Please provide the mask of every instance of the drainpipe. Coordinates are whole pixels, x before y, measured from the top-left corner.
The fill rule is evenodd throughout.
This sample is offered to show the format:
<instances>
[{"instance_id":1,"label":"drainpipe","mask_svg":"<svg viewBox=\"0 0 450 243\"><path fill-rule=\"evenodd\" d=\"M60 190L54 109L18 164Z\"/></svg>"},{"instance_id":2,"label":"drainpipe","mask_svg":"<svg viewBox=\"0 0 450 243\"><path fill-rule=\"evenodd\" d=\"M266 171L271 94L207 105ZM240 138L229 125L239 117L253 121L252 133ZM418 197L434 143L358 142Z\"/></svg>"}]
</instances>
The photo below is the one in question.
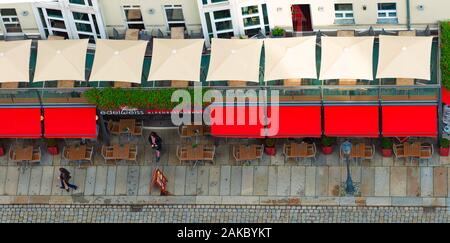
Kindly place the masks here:
<instances>
[{"instance_id":1,"label":"drainpipe","mask_svg":"<svg viewBox=\"0 0 450 243\"><path fill-rule=\"evenodd\" d=\"M410 0L406 0L406 5L407 21L407 27L408 31L411 30L411 23L410 8Z\"/></svg>"}]
</instances>

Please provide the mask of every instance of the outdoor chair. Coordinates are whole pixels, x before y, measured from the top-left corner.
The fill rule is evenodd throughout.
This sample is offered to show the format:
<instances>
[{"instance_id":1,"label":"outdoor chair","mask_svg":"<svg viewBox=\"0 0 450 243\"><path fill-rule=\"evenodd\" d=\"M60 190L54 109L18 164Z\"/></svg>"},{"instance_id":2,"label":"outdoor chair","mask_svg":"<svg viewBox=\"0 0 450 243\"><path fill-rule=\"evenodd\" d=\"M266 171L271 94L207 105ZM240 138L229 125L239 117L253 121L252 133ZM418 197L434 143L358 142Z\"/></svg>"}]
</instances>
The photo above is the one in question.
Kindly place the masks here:
<instances>
[{"instance_id":1,"label":"outdoor chair","mask_svg":"<svg viewBox=\"0 0 450 243\"><path fill-rule=\"evenodd\" d=\"M302 85L302 79L286 79L284 80L283 81L283 86L288 87L296 87Z\"/></svg>"},{"instance_id":2,"label":"outdoor chair","mask_svg":"<svg viewBox=\"0 0 450 243\"><path fill-rule=\"evenodd\" d=\"M57 82L57 88L74 88L75 84L75 81L73 80L60 80L58 81Z\"/></svg>"},{"instance_id":3,"label":"outdoor chair","mask_svg":"<svg viewBox=\"0 0 450 243\"><path fill-rule=\"evenodd\" d=\"M231 87L243 87L247 86L247 82L246 81L230 80L228 82L228 86Z\"/></svg>"},{"instance_id":4,"label":"outdoor chair","mask_svg":"<svg viewBox=\"0 0 450 243\"><path fill-rule=\"evenodd\" d=\"M93 146L88 146L86 149L85 160L90 162L91 164L92 165L93 165L92 156L93 158L93 153L94 149Z\"/></svg>"},{"instance_id":5,"label":"outdoor chair","mask_svg":"<svg viewBox=\"0 0 450 243\"><path fill-rule=\"evenodd\" d=\"M125 33L125 40L139 40L139 34L140 30L138 29L127 29Z\"/></svg>"},{"instance_id":6,"label":"outdoor chair","mask_svg":"<svg viewBox=\"0 0 450 243\"><path fill-rule=\"evenodd\" d=\"M137 145L136 147L132 147L130 148L128 160L131 161L137 162L137 155L138 151L137 150Z\"/></svg>"},{"instance_id":7,"label":"outdoor chair","mask_svg":"<svg viewBox=\"0 0 450 243\"><path fill-rule=\"evenodd\" d=\"M101 152L101 154L105 161L106 164L108 160L112 160L113 158L113 151L112 149L114 148L107 146L103 146Z\"/></svg>"},{"instance_id":8,"label":"outdoor chair","mask_svg":"<svg viewBox=\"0 0 450 243\"><path fill-rule=\"evenodd\" d=\"M185 88L189 86L189 81L176 80L172 80L171 83L171 87L180 88Z\"/></svg>"},{"instance_id":9,"label":"outdoor chair","mask_svg":"<svg viewBox=\"0 0 450 243\"><path fill-rule=\"evenodd\" d=\"M355 36L355 31L353 30L337 30L336 34L337 34L338 37L350 37Z\"/></svg>"},{"instance_id":10,"label":"outdoor chair","mask_svg":"<svg viewBox=\"0 0 450 243\"><path fill-rule=\"evenodd\" d=\"M375 146L373 143L372 146L365 146L365 150L364 157L365 160L369 160L372 161L374 157L375 151Z\"/></svg>"},{"instance_id":11,"label":"outdoor chair","mask_svg":"<svg viewBox=\"0 0 450 243\"><path fill-rule=\"evenodd\" d=\"M171 39L185 39L185 28L183 27L173 27L170 29L171 35Z\"/></svg>"},{"instance_id":12,"label":"outdoor chair","mask_svg":"<svg viewBox=\"0 0 450 243\"><path fill-rule=\"evenodd\" d=\"M302 159L307 158L311 159L311 165L314 162L316 162L316 158L317 150L315 143L311 143L313 144L308 144L307 148L307 152L306 156L302 157Z\"/></svg>"},{"instance_id":13,"label":"outdoor chair","mask_svg":"<svg viewBox=\"0 0 450 243\"><path fill-rule=\"evenodd\" d=\"M394 160L396 160L400 158L403 158L405 161L406 163L406 157L404 151L404 145L402 144L394 144L393 146Z\"/></svg>"},{"instance_id":14,"label":"outdoor chair","mask_svg":"<svg viewBox=\"0 0 450 243\"><path fill-rule=\"evenodd\" d=\"M131 131L131 135L134 136L142 136L143 132L143 127L142 122L136 122L135 128L134 131Z\"/></svg>"},{"instance_id":15,"label":"outdoor chair","mask_svg":"<svg viewBox=\"0 0 450 243\"><path fill-rule=\"evenodd\" d=\"M431 159L434 152L434 148L432 144L426 146L422 146L420 150L420 154L419 161L423 159L426 159L428 163L429 159Z\"/></svg>"},{"instance_id":16,"label":"outdoor chair","mask_svg":"<svg viewBox=\"0 0 450 243\"><path fill-rule=\"evenodd\" d=\"M113 120L109 120L108 125L108 129L111 133L112 134L116 135L120 135L119 126L120 125L116 122L111 121Z\"/></svg>"},{"instance_id":17,"label":"outdoor chair","mask_svg":"<svg viewBox=\"0 0 450 243\"><path fill-rule=\"evenodd\" d=\"M114 88L130 88L132 87L132 83L128 82L114 81L113 83Z\"/></svg>"},{"instance_id":18,"label":"outdoor chair","mask_svg":"<svg viewBox=\"0 0 450 243\"><path fill-rule=\"evenodd\" d=\"M3 89L18 89L19 87L19 82L5 82L0 84L1 85L0 87Z\"/></svg>"},{"instance_id":19,"label":"outdoor chair","mask_svg":"<svg viewBox=\"0 0 450 243\"><path fill-rule=\"evenodd\" d=\"M53 35L49 35L47 39L48 40L65 40L65 37L61 36Z\"/></svg>"},{"instance_id":20,"label":"outdoor chair","mask_svg":"<svg viewBox=\"0 0 450 243\"><path fill-rule=\"evenodd\" d=\"M29 162L35 163L39 163L41 159L41 150L38 146L37 148L33 148L32 160Z\"/></svg>"}]
</instances>

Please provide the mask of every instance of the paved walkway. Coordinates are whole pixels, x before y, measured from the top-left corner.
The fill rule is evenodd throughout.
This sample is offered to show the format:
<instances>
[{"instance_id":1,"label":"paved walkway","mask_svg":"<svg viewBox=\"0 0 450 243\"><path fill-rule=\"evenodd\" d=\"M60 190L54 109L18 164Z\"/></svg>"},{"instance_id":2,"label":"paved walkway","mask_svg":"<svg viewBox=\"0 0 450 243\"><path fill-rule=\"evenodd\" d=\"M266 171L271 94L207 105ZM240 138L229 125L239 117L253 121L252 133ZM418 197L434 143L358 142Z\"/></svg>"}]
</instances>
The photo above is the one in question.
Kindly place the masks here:
<instances>
[{"instance_id":1,"label":"paved walkway","mask_svg":"<svg viewBox=\"0 0 450 243\"><path fill-rule=\"evenodd\" d=\"M201 205L192 206L168 205L153 206L149 205L140 207L95 205L87 206L37 205L12 205L0 206L0 222L7 223L70 223L74 222L93 223L143 223L147 222L156 223L309 223L313 222L320 223L335 223L340 222L359 223L450 223L450 214L447 208L398 207L334 207L296 206L235 206Z\"/></svg>"},{"instance_id":2,"label":"paved walkway","mask_svg":"<svg viewBox=\"0 0 450 243\"><path fill-rule=\"evenodd\" d=\"M173 166L165 165L161 167L168 177L168 190L172 196L165 197L159 196L159 189L150 186L151 175L154 165L143 166L93 166L86 168L67 167L73 174L74 183L79 186L79 190L69 192L59 189L58 166L35 166L23 173L15 166L0 166L0 204L31 203L85 203L108 204L149 203L200 204L279 204L302 205L383 205L406 206L443 206L450 205L448 200L450 179L450 168L442 167L363 167L353 166L352 177L360 192L354 197L344 197L342 186L346 178L346 167L328 166L198 166Z\"/></svg>"},{"instance_id":3,"label":"paved walkway","mask_svg":"<svg viewBox=\"0 0 450 243\"><path fill-rule=\"evenodd\" d=\"M155 166L153 160L154 154L144 139L130 141L139 144L138 164L122 162L106 165L98 153L94 159L94 166L84 165L80 168L61 161L61 155L52 156L44 151L42 164L21 172L18 167L8 162L5 156L0 159L0 204L158 204L217 204L278 205L322 205L393 206L427 206L444 207L450 204L450 170L448 158L440 158L436 153L431 161L407 163L403 160L395 161L391 158L382 158L378 152L372 162L367 161L357 165L352 164L352 177L357 188L356 197L345 197L343 191L343 183L346 179L346 168L339 162L337 151L327 156L320 154L316 162L312 163L308 161L300 162L290 160L285 162L281 154L280 143L276 157L264 156L262 161L253 163L249 166L237 166L231 155L231 146L244 140L230 140L207 138L198 142L208 142L217 144L215 165L208 164L194 167L186 164L180 165L175 155L176 147L180 142L177 132L172 130L158 131L164 142L164 149L160 165L169 180L168 185L169 196L160 196L158 189L150 186L151 174ZM59 189L58 168L62 165L71 171L74 183L79 186L79 190L69 193ZM113 137L114 142L119 142L119 138ZM249 144L256 141L248 140ZM127 140L123 137L121 143Z\"/></svg>"}]
</instances>

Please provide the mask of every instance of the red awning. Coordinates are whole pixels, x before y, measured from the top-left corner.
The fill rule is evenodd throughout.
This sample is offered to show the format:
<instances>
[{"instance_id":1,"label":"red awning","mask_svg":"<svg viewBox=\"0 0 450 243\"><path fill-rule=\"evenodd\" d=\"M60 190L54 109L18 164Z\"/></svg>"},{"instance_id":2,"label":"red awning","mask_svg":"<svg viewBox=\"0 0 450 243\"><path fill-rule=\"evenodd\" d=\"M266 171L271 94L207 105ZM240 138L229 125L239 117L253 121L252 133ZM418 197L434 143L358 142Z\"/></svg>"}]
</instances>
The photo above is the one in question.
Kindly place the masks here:
<instances>
[{"instance_id":1,"label":"red awning","mask_svg":"<svg viewBox=\"0 0 450 243\"><path fill-rule=\"evenodd\" d=\"M258 110L258 106L242 106L238 107L234 106L229 106L225 107L212 107L211 112L211 132L213 136L222 137L249 138L259 138L265 136L260 134L264 127L260 121L259 116L260 112L264 112L263 108L259 109Z\"/></svg>"},{"instance_id":2,"label":"red awning","mask_svg":"<svg viewBox=\"0 0 450 243\"><path fill-rule=\"evenodd\" d=\"M325 118L324 131L325 135L337 137L379 137L379 106L325 106L324 118Z\"/></svg>"},{"instance_id":3,"label":"red awning","mask_svg":"<svg viewBox=\"0 0 450 243\"><path fill-rule=\"evenodd\" d=\"M450 90L447 90L445 86L444 86L440 89L442 89L442 102L445 104L450 105Z\"/></svg>"},{"instance_id":4,"label":"red awning","mask_svg":"<svg viewBox=\"0 0 450 243\"><path fill-rule=\"evenodd\" d=\"M433 105L429 105L427 106L382 106L382 135L388 137L437 137L437 106Z\"/></svg>"},{"instance_id":5,"label":"red awning","mask_svg":"<svg viewBox=\"0 0 450 243\"><path fill-rule=\"evenodd\" d=\"M12 108L0 108L0 138L38 138L42 136L41 125L41 110L39 107L29 108L19 108L16 107Z\"/></svg>"},{"instance_id":6,"label":"red awning","mask_svg":"<svg viewBox=\"0 0 450 243\"><path fill-rule=\"evenodd\" d=\"M322 133L321 118L321 106L273 106L268 108L267 112L269 120L268 132L268 136L280 138L299 137L320 137ZM276 114L278 110L278 118L271 114ZM271 136L274 132L276 135Z\"/></svg>"},{"instance_id":7,"label":"red awning","mask_svg":"<svg viewBox=\"0 0 450 243\"><path fill-rule=\"evenodd\" d=\"M49 107L44 109L44 137L49 138L96 138L96 107L85 107L81 108L77 107L76 108L68 107L59 107L55 108Z\"/></svg>"}]
</instances>

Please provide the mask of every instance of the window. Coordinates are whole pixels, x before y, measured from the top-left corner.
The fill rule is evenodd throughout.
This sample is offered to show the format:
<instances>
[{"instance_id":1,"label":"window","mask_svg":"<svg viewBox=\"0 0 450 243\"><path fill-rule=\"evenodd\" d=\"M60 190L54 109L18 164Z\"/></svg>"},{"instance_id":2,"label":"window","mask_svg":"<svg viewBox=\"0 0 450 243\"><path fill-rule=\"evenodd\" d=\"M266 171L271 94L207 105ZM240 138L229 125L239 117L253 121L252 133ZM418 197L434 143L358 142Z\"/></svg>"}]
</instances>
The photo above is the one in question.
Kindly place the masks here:
<instances>
[{"instance_id":1,"label":"window","mask_svg":"<svg viewBox=\"0 0 450 243\"><path fill-rule=\"evenodd\" d=\"M397 18L397 16L396 3L378 3L378 18Z\"/></svg>"},{"instance_id":2,"label":"window","mask_svg":"<svg viewBox=\"0 0 450 243\"><path fill-rule=\"evenodd\" d=\"M93 0L69 0L70 5L71 4L80 5L93 6L92 1Z\"/></svg>"},{"instance_id":3,"label":"window","mask_svg":"<svg viewBox=\"0 0 450 243\"><path fill-rule=\"evenodd\" d=\"M165 5L164 8L165 11L167 24L169 28L169 30L173 27L185 27L186 29L185 21L183 13L182 6L180 5Z\"/></svg>"},{"instance_id":4,"label":"window","mask_svg":"<svg viewBox=\"0 0 450 243\"><path fill-rule=\"evenodd\" d=\"M202 0L203 5L213 4L216 3L226 2L229 0Z\"/></svg>"},{"instance_id":5,"label":"window","mask_svg":"<svg viewBox=\"0 0 450 243\"><path fill-rule=\"evenodd\" d=\"M19 20L17 16L17 13L15 9L0 9L0 15L1 19L0 23L3 23L4 29L6 33L22 33L22 29Z\"/></svg>"},{"instance_id":6,"label":"window","mask_svg":"<svg viewBox=\"0 0 450 243\"><path fill-rule=\"evenodd\" d=\"M353 19L353 13L352 4L335 4L335 18L338 19Z\"/></svg>"},{"instance_id":7,"label":"window","mask_svg":"<svg viewBox=\"0 0 450 243\"><path fill-rule=\"evenodd\" d=\"M270 30L268 19L267 7L265 3L261 5L243 6L241 9L243 20L244 35L251 36L257 35L260 32L264 32L268 33Z\"/></svg>"},{"instance_id":8,"label":"window","mask_svg":"<svg viewBox=\"0 0 450 243\"><path fill-rule=\"evenodd\" d=\"M207 12L205 14L206 24L209 38L215 37L222 38L229 38L233 36L234 36L234 31L232 21L231 13L229 9L224 9L226 10L222 10Z\"/></svg>"},{"instance_id":9,"label":"window","mask_svg":"<svg viewBox=\"0 0 450 243\"><path fill-rule=\"evenodd\" d=\"M127 27L130 29L141 29L139 30L145 29L145 27L142 16L140 6L138 5L127 5L123 7L126 19Z\"/></svg>"}]
</instances>

